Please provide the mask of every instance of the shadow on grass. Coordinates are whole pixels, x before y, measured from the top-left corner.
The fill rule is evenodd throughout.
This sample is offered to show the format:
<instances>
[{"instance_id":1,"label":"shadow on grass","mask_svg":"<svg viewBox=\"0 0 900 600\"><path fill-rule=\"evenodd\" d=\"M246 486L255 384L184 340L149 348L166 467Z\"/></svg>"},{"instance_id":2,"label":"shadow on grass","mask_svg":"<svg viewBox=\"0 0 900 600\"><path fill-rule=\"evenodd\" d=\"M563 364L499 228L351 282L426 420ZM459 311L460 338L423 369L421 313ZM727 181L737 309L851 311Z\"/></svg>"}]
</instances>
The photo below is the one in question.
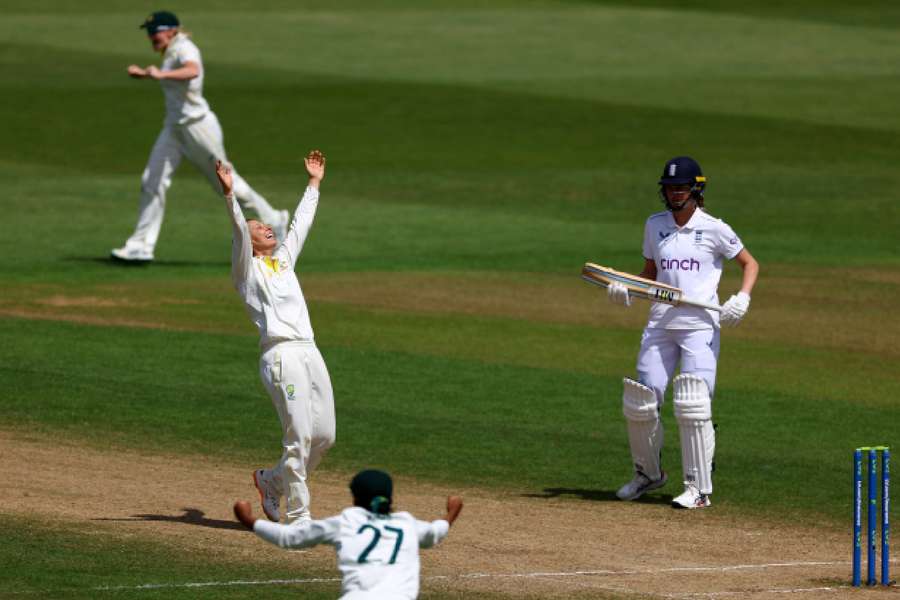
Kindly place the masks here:
<instances>
[{"instance_id":1,"label":"shadow on grass","mask_svg":"<svg viewBox=\"0 0 900 600\"><path fill-rule=\"evenodd\" d=\"M99 256L69 256L62 259L67 262L86 263L98 264L110 266L118 268L143 268L154 265L168 267L193 268L200 268L219 267L230 269L232 264L228 261L206 261L172 260L132 261L119 260L109 256L97 257Z\"/></svg>"},{"instance_id":2,"label":"shadow on grass","mask_svg":"<svg viewBox=\"0 0 900 600\"><path fill-rule=\"evenodd\" d=\"M122 521L131 522L142 521L165 522L178 522L186 524L218 529L247 530L244 526L235 521L227 520L212 519L205 517L204 511L196 508L183 508L184 515L137 514L127 518L98 518L93 520L98 521Z\"/></svg>"},{"instance_id":3,"label":"shadow on grass","mask_svg":"<svg viewBox=\"0 0 900 600\"><path fill-rule=\"evenodd\" d=\"M598 490L575 488L544 488L542 493L537 493L523 494L522 497L545 499L559 498L565 496L571 496L579 498L583 500L603 502L622 502L612 490ZM651 495L643 496L633 501L638 503L655 504L661 504L670 505L674 497L668 494L660 495Z\"/></svg>"}]
</instances>

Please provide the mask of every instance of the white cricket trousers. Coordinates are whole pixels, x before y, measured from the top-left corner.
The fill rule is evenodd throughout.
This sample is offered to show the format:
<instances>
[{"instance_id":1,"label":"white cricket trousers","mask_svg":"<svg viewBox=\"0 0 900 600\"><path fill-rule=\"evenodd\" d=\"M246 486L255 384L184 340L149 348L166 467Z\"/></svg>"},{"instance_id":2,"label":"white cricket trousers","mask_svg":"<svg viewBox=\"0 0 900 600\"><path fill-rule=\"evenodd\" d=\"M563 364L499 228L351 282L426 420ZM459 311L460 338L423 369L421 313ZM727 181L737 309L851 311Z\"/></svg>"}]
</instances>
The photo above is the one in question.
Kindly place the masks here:
<instances>
[{"instance_id":1,"label":"white cricket trousers","mask_svg":"<svg viewBox=\"0 0 900 600\"><path fill-rule=\"evenodd\" d=\"M646 328L643 333L637 363L638 380L655 392L659 407L663 405L665 392L680 360L681 365L680 372L694 374L704 379L708 385L711 398L714 394L717 365L720 343L719 329L687 330Z\"/></svg>"},{"instance_id":2,"label":"white cricket trousers","mask_svg":"<svg viewBox=\"0 0 900 600\"><path fill-rule=\"evenodd\" d=\"M286 497L286 523L311 518L309 509L310 501L307 479L335 441L336 426L332 385L325 363L314 342L310 341L281 342L264 351L260 359L260 376L271 397L282 426L283 453L278 465L272 468L272 482Z\"/></svg>"},{"instance_id":3,"label":"white cricket trousers","mask_svg":"<svg viewBox=\"0 0 900 600\"><path fill-rule=\"evenodd\" d=\"M164 215L167 191L171 184L171 179L184 156L206 176L217 195L222 193L215 171L216 160L227 162L221 126L215 114L211 111L198 120L184 124L165 124L156 140L141 179L141 190L137 224L134 232L126 243L126 247L133 247L152 254L158 238ZM233 169L233 186L235 195L243 207L254 210L263 222L276 223L279 214L262 196L257 193Z\"/></svg>"}]
</instances>

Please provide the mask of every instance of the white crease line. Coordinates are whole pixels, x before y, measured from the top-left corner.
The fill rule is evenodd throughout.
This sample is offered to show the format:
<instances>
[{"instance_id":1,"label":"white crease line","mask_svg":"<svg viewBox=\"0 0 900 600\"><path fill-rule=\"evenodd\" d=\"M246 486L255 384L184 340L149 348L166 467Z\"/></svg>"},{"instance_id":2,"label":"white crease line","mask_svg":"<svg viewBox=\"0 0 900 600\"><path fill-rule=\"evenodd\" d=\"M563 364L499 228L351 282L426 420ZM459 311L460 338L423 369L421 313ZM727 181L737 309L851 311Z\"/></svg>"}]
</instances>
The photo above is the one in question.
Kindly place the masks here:
<instances>
[{"instance_id":1,"label":"white crease line","mask_svg":"<svg viewBox=\"0 0 900 600\"><path fill-rule=\"evenodd\" d=\"M780 568L850 565L850 561L800 561L792 562L712 566L674 567L654 569L604 570L586 570L563 572L489 573L469 573L453 575L434 575L423 577L424 580L499 579L557 577L610 576L648 575L677 572L707 572L716 571L723 572L741 570L759 570ZM340 582L341 578L309 578L301 579L244 580L178 583L142 584L131 586L101 586L90 588L64 588L53 590L15 591L7 593L18 595L46 593L50 592L150 590L169 589L265 585L297 585L315 583L331 583ZM670 598L711 597L744 594L779 593L797 593L819 591L835 591L849 586L833 587L759 590L745 590L738 592L688 592L669 594L662 597ZM891 559L890 563L898 563L900 559Z\"/></svg>"}]
</instances>

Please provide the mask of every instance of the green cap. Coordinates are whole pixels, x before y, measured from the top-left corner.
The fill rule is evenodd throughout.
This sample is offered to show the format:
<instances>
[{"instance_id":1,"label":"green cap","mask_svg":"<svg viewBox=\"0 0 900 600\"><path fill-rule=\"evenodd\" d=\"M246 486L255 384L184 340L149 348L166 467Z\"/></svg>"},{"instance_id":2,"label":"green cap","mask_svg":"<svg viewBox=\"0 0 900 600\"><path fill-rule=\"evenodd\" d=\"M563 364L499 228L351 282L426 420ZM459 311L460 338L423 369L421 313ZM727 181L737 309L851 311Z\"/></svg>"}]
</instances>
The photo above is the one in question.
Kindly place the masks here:
<instances>
[{"instance_id":1,"label":"green cap","mask_svg":"<svg viewBox=\"0 0 900 600\"><path fill-rule=\"evenodd\" d=\"M388 514L391 508L392 488L392 481L390 476L385 472L378 470L370 469L362 471L355 475L350 484L350 488L354 498L354 505L365 509L377 514Z\"/></svg>"},{"instance_id":2,"label":"green cap","mask_svg":"<svg viewBox=\"0 0 900 600\"><path fill-rule=\"evenodd\" d=\"M153 35L158 32L177 28L181 25L175 14L167 11L159 11L153 13L146 18L139 28L147 29L148 35Z\"/></svg>"}]
</instances>

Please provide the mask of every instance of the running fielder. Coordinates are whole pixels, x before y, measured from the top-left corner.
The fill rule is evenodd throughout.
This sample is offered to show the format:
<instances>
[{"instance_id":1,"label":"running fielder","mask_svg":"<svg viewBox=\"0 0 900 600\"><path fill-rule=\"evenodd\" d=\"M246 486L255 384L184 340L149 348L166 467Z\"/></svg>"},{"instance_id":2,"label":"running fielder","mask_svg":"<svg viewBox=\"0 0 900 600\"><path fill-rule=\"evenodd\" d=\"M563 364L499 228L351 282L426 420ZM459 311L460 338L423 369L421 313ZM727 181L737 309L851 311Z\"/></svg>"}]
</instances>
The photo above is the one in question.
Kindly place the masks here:
<instances>
[{"instance_id":1,"label":"running fielder","mask_svg":"<svg viewBox=\"0 0 900 600\"><path fill-rule=\"evenodd\" d=\"M271 469L259 469L252 474L266 516L273 521L280 521L280 497L286 495L286 523L310 521L307 479L335 441L335 417L332 385L323 359L316 346L306 305L294 268L314 218L319 198L319 187L325 173L325 157L316 149L304 158L309 182L283 242L279 246L272 228L254 220L246 221L236 200L233 190L234 178L229 166L221 161L217 163L216 171L224 196L233 231L232 262L232 281L260 335L261 357L259 362L260 374L281 422L283 452L279 463Z\"/></svg>"},{"instance_id":2,"label":"running fielder","mask_svg":"<svg viewBox=\"0 0 900 600\"><path fill-rule=\"evenodd\" d=\"M707 213L704 208L705 179L698 163L684 155L667 161L660 182L659 194L667 210L650 216L645 225L643 247L645 266L640 276L679 288L690 298L718 305L717 290L724 262L733 259L743 270L742 288L724 304L721 316L715 311L686 305L652 304L648 322L642 336L637 362L637 381L624 378L623 407L635 471L633 479L617 491L619 499L632 500L665 484L668 477L659 464L664 432L659 416L667 386L679 362L681 373L674 380L674 410L680 433L685 492L673 499L673 507L692 509L710 506L715 438L711 407L715 384L721 325L736 326L749 309L750 295L760 267L728 224ZM626 287L618 282L607 287L611 302L630 306L630 298Z\"/></svg>"},{"instance_id":3,"label":"running fielder","mask_svg":"<svg viewBox=\"0 0 900 600\"><path fill-rule=\"evenodd\" d=\"M325 543L335 547L339 568L342 574L342 600L413 600L418 597L420 576L419 548L430 548L444 539L463 507L462 498L452 496L447 498L447 512L444 518L431 522L417 520L409 512L391 512L392 496L392 482L389 474L376 470L365 470L355 475L350 485L354 506L343 510L339 515L301 525L296 524L287 526L254 519L249 503L242 501L235 503L234 512L238 520L262 539L283 548L305 548Z\"/></svg>"},{"instance_id":4,"label":"running fielder","mask_svg":"<svg viewBox=\"0 0 900 600\"><path fill-rule=\"evenodd\" d=\"M221 125L202 95L204 70L199 49L181 29L179 21L173 13L162 11L151 14L139 28L146 29L153 49L162 54L161 67L130 65L127 72L133 78L159 80L165 99L166 114L163 127L153 147L141 179L141 194L136 228L123 247L111 250L111 257L116 260L143 264L152 261L164 214L167 192L174 172L185 157L203 173L217 192L216 161L227 162ZM288 210L277 211L233 170L234 194L244 207L254 210L261 220L272 225L278 240L284 239L289 221Z\"/></svg>"}]
</instances>

